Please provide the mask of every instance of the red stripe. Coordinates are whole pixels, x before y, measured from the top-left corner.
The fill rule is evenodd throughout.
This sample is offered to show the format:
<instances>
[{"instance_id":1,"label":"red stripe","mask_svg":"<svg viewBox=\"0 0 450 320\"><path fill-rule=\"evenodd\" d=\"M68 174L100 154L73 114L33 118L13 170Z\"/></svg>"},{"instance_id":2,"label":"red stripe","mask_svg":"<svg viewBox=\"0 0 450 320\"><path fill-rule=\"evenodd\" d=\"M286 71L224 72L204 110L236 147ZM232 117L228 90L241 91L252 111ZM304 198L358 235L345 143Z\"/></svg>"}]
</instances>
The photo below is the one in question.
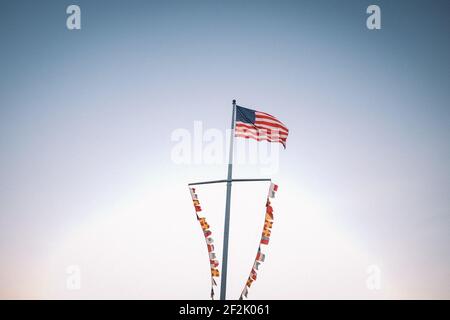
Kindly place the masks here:
<instances>
[{"instance_id":1,"label":"red stripe","mask_svg":"<svg viewBox=\"0 0 450 320\"><path fill-rule=\"evenodd\" d=\"M276 118L275 117L263 114L256 114L256 119L260 118L261 119L268 119L276 122L282 125L284 125L281 121Z\"/></svg>"},{"instance_id":2,"label":"red stripe","mask_svg":"<svg viewBox=\"0 0 450 320\"><path fill-rule=\"evenodd\" d=\"M279 142L283 144L283 146L286 141L286 138L272 139L271 139L267 137L263 137L261 138L253 136L254 135L239 133L235 133L235 135L236 137L249 138L259 141L260 141Z\"/></svg>"},{"instance_id":3,"label":"red stripe","mask_svg":"<svg viewBox=\"0 0 450 320\"><path fill-rule=\"evenodd\" d=\"M266 131L273 132L277 132L288 135L288 132L284 131L277 127L271 127L264 125L254 125L238 122L237 122L235 126L235 128L244 128L248 129Z\"/></svg>"},{"instance_id":4,"label":"red stripe","mask_svg":"<svg viewBox=\"0 0 450 320\"><path fill-rule=\"evenodd\" d=\"M266 129L258 129L252 128L242 127L238 126L240 127L236 127L236 132L245 133L250 133L259 136L268 136L278 138L278 137L287 138L288 134L279 132L278 130L273 131Z\"/></svg>"},{"instance_id":5,"label":"red stripe","mask_svg":"<svg viewBox=\"0 0 450 320\"><path fill-rule=\"evenodd\" d=\"M286 142L281 140L273 141L265 139L257 139L253 137L245 136L241 136L237 135L234 137L238 137L246 139L250 139L255 140L259 142L263 141L267 141L273 143L273 142L277 143L281 143L284 147L286 144Z\"/></svg>"},{"instance_id":6,"label":"red stripe","mask_svg":"<svg viewBox=\"0 0 450 320\"><path fill-rule=\"evenodd\" d=\"M260 125L258 126L245 123L238 121L240 122L236 122L236 128L242 128L255 129L264 130L270 132L274 131L274 132L278 131L280 133L278 134L283 134L288 135L288 132L286 131L280 130L279 128L273 127L269 127L265 125Z\"/></svg>"},{"instance_id":7,"label":"red stripe","mask_svg":"<svg viewBox=\"0 0 450 320\"><path fill-rule=\"evenodd\" d=\"M255 115L261 114L259 115L264 115L274 118L276 118L270 114L269 114L265 112L257 111L256 110Z\"/></svg>"},{"instance_id":8,"label":"red stripe","mask_svg":"<svg viewBox=\"0 0 450 320\"><path fill-rule=\"evenodd\" d=\"M265 121L255 121L255 124L256 126L263 125L275 128L279 128L284 130L288 132L289 131L285 126L269 122Z\"/></svg>"},{"instance_id":9,"label":"red stripe","mask_svg":"<svg viewBox=\"0 0 450 320\"><path fill-rule=\"evenodd\" d=\"M281 143L285 148L286 146L286 141L280 140L273 141L268 139L259 139L249 136L245 136L237 134L234 136L243 138L248 139L253 139L257 141L262 141L277 142Z\"/></svg>"},{"instance_id":10,"label":"red stripe","mask_svg":"<svg viewBox=\"0 0 450 320\"><path fill-rule=\"evenodd\" d=\"M238 127L244 127L252 129L253 127L253 129L258 128L254 125L250 124L241 122L242 121L237 121L235 125L236 129Z\"/></svg>"},{"instance_id":11,"label":"red stripe","mask_svg":"<svg viewBox=\"0 0 450 320\"><path fill-rule=\"evenodd\" d=\"M257 137L267 137L271 139L281 139L286 140L287 138L287 136L272 135L260 134L256 134L255 132L247 131L238 130L234 132L237 134L251 135Z\"/></svg>"},{"instance_id":12,"label":"red stripe","mask_svg":"<svg viewBox=\"0 0 450 320\"><path fill-rule=\"evenodd\" d=\"M256 126L258 129L263 130L270 130L274 132L278 132L279 134L283 134L287 135L289 134L288 132L283 130L279 128L271 127L264 125L260 125Z\"/></svg>"}]
</instances>

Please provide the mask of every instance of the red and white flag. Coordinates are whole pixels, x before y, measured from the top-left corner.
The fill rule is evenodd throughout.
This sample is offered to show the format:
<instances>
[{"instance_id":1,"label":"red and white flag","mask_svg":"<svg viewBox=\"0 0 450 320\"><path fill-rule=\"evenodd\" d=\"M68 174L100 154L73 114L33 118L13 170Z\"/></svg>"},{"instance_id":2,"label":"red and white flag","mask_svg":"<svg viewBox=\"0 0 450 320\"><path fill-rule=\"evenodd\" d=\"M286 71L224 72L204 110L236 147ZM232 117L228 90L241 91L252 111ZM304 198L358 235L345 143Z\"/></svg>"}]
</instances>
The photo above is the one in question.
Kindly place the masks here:
<instances>
[{"instance_id":1,"label":"red and white flag","mask_svg":"<svg viewBox=\"0 0 450 320\"><path fill-rule=\"evenodd\" d=\"M236 106L235 136L237 137L250 138L259 141L280 142L286 149L286 143L289 131L287 127L279 120L275 117L267 113L245 108L240 106Z\"/></svg>"}]
</instances>

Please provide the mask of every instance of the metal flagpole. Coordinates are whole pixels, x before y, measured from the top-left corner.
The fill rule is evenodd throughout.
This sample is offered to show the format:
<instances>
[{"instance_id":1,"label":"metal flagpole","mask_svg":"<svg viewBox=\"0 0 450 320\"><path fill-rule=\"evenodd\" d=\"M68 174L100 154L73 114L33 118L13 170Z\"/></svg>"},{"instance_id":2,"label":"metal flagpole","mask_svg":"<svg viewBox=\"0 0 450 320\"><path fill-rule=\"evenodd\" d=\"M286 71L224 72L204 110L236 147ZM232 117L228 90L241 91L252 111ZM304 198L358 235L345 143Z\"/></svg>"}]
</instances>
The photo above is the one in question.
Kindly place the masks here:
<instances>
[{"instance_id":1,"label":"metal flagpole","mask_svg":"<svg viewBox=\"0 0 450 320\"><path fill-rule=\"evenodd\" d=\"M232 118L231 129L230 144L229 161L228 167L227 186L225 216L224 229L223 248L222 267L221 282L220 299L225 301L226 297L227 271L228 248L229 236L230 211L231 197L232 175L233 150L234 140L235 112L236 114L236 100L233 100L232 104L233 104Z\"/></svg>"}]
</instances>

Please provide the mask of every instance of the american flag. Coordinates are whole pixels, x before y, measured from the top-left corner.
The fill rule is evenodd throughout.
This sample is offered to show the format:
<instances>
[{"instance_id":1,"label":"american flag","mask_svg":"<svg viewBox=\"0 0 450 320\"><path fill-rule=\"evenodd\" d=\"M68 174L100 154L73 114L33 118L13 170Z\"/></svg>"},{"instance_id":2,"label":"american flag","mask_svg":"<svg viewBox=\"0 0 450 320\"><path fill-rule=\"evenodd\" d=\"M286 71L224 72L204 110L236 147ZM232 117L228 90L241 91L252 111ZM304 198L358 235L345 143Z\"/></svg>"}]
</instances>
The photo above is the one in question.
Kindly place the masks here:
<instances>
[{"instance_id":1,"label":"american flag","mask_svg":"<svg viewBox=\"0 0 450 320\"><path fill-rule=\"evenodd\" d=\"M286 149L286 141L288 136L289 130L280 120L269 114L263 112L257 111L239 106L236 106L235 136L237 137L250 138L259 141L280 142Z\"/></svg>"}]
</instances>

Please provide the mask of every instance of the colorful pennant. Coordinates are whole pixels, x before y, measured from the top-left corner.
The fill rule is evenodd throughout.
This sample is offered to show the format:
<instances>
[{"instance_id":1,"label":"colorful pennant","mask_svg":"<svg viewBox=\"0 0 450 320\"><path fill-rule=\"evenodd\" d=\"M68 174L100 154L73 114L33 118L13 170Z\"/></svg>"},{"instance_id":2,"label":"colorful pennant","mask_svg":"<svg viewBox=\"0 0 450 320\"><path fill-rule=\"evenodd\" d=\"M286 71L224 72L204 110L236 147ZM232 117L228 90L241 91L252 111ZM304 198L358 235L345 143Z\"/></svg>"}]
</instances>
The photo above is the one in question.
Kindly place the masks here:
<instances>
[{"instance_id":1,"label":"colorful pennant","mask_svg":"<svg viewBox=\"0 0 450 320\"><path fill-rule=\"evenodd\" d=\"M253 282L257 280L257 271L264 260L265 262L266 255L262 252L261 247L263 245L268 245L269 243L272 230L274 217L273 214L273 208L271 205L270 199L274 198L278 188L277 184L271 183L266 201L266 210L263 230L255 259L248 277L239 299L247 298L249 289L253 283ZM219 262L214 251L213 239L211 236L210 226L207 222L205 217L201 217L197 214L202 211L198 197L198 196L195 192L195 188L189 188L197 219L203 231L207 248L210 265L211 275L211 299L214 299L215 292L214 288L217 284L214 278L220 276L219 268Z\"/></svg>"},{"instance_id":2,"label":"colorful pennant","mask_svg":"<svg viewBox=\"0 0 450 320\"><path fill-rule=\"evenodd\" d=\"M244 297L247 298L248 290L251 286L253 282L257 280L257 270L259 270L261 263L265 261L265 254L261 250L261 245L268 245L270 238L271 234L271 230L273 226L273 209L271 205L270 199L275 197L275 194L278 189L278 185L271 183L266 201L266 209L264 225L261 237L260 244L259 243L257 254L251 269L250 274L242 291L239 300L243 300Z\"/></svg>"},{"instance_id":3,"label":"colorful pennant","mask_svg":"<svg viewBox=\"0 0 450 320\"><path fill-rule=\"evenodd\" d=\"M202 211L199 200L198 201L198 196L195 192L195 188L189 188L197 218L204 234L206 244L207 248L210 265L211 273L211 299L214 299L215 292L213 287L218 285L213 277L219 277L220 274L218 269L219 263L216 259L216 255L214 252L214 245L211 243L215 242L211 236L212 232L209 230L210 226L207 222L205 217L199 217L198 213Z\"/></svg>"}]
</instances>

